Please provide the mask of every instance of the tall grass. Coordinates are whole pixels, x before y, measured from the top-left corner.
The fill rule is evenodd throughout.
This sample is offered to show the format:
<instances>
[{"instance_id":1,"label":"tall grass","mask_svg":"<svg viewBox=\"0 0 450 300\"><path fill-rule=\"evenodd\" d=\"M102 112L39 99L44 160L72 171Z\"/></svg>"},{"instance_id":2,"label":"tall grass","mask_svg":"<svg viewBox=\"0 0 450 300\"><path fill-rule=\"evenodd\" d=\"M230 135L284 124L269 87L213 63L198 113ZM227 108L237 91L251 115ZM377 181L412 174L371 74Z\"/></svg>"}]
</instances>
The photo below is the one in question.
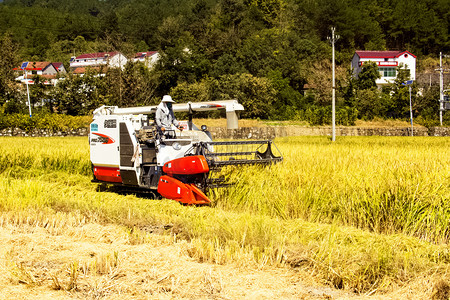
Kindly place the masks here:
<instances>
[{"instance_id":1,"label":"tall grass","mask_svg":"<svg viewBox=\"0 0 450 300\"><path fill-rule=\"evenodd\" d=\"M40 171L44 170L51 171L62 170L71 173L90 175L91 167L89 157L89 145L87 137L80 138L58 137L44 137L38 138L16 137L0 137L0 173L8 169L16 170L19 168L27 170Z\"/></svg>"},{"instance_id":2,"label":"tall grass","mask_svg":"<svg viewBox=\"0 0 450 300\"><path fill-rule=\"evenodd\" d=\"M450 183L450 138L397 138L349 137L338 139L337 143L331 145L326 138L304 138L278 138L277 143L285 157L285 162L269 167L252 167L235 171L232 176L236 184L230 188L216 191L212 196L215 207L238 212L247 212L285 219L301 218L313 222L331 223L354 226L380 233L403 233L420 237L433 242L448 242L450 235ZM72 174L91 175L87 138L1 138L0 143L0 172L8 171L12 177L16 173L24 174L30 172L43 174L47 171L62 171Z\"/></svg>"},{"instance_id":3,"label":"tall grass","mask_svg":"<svg viewBox=\"0 0 450 300\"><path fill-rule=\"evenodd\" d=\"M266 168L254 167L242 172L236 172L233 179L236 183L231 189L217 191L215 205L226 210L244 211L288 219L302 218L314 222L332 223L353 226L381 233L403 233L417 236L433 242L448 242L450 235L450 138L399 138L349 137L338 139L337 144L331 144L324 138L302 138L278 139L277 144L285 156L285 162Z\"/></svg>"},{"instance_id":4,"label":"tall grass","mask_svg":"<svg viewBox=\"0 0 450 300\"><path fill-rule=\"evenodd\" d=\"M267 216L248 213L237 213L211 207L184 207L173 201L155 201L136 198L134 195L123 196L107 192L97 192L95 188L86 184L88 180L72 174L69 179L57 179L52 181L42 176L34 180L29 178L8 178L0 177L0 188L5 192L0 199L0 208L3 213L2 222L33 225L45 224L48 231L56 235L68 225L77 226L91 221L121 224L130 227L144 228L150 225L170 224L172 228L169 232L176 235L178 239L185 239L192 242L185 251L195 259L217 263L236 261L243 264L272 265L289 265L313 269L337 287L350 288L362 292L375 288L385 288L396 282L410 279L419 273L433 269L436 273L448 276L445 270L450 265L450 251L446 245L435 245L403 234L389 235L381 235L349 227L308 222L300 219L284 220ZM65 186L64 182L81 180L81 186Z\"/></svg>"},{"instance_id":5,"label":"tall grass","mask_svg":"<svg viewBox=\"0 0 450 300\"><path fill-rule=\"evenodd\" d=\"M91 221L117 223L130 228L169 224L171 235L190 241L185 252L198 260L219 263L247 260L261 266L268 264L312 268L337 287L351 288L361 292L383 288L412 278L420 273L433 271L449 279L450 252L448 247L450 210L449 163L450 140L446 138L341 138L333 145L325 137L280 138L275 142L285 156L285 162L269 167L251 167L232 174L237 184L228 189L215 191L211 196L214 202L213 207L184 207L173 201L140 199L132 195L120 195L109 192L98 192L96 186L90 183L90 168L87 138L0 138L0 209L3 213L0 222L40 224L52 219L55 224L80 224ZM69 223L62 222L64 213Z\"/></svg>"}]
</instances>

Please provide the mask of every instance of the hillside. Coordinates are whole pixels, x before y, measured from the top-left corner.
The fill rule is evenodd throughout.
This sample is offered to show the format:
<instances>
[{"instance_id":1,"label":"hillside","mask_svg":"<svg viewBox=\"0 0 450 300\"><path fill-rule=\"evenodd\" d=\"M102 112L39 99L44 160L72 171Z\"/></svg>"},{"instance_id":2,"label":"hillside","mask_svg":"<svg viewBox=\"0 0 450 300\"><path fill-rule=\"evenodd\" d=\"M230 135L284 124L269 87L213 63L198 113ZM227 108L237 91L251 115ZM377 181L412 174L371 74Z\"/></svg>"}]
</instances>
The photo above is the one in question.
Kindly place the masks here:
<instances>
[{"instance_id":1,"label":"hillside","mask_svg":"<svg viewBox=\"0 0 450 300\"><path fill-rule=\"evenodd\" d=\"M42 78L34 75L30 91L30 102L36 112L55 112L73 115L87 115L101 105L131 106L157 104L163 95L169 94L178 102L238 99L246 109L242 114L242 118L306 121L314 125L331 124L331 45L328 40L331 27L335 27L339 38L336 43L336 84L337 124L342 125L353 125L356 119L371 120L375 117L406 120L409 116L409 103L408 88L402 85L410 76L409 70L400 65L388 72L396 73L396 80L380 89L375 83L381 72L376 66L365 63L358 78L351 77L350 62L356 50L387 50L408 51L417 57L417 79L412 88L412 106L417 122L425 126L439 126L439 86L435 69L439 66L438 54L450 52L449 35L448 1L384 1L380 2L347 0L343 1L320 0L316 1L292 0L167 0L163 1L145 0L128 1L72 0L59 1L39 0L28 1L8 0L0 4L0 113L27 113L26 100L26 89L14 80L20 73L12 72L24 61L62 62L69 71L55 87L47 86ZM160 58L152 68L132 62L121 68L107 68L99 77L93 69L82 77L70 73L69 62L72 57L88 53L118 51L130 58L139 51L158 51ZM449 124L450 116L445 112L442 123ZM448 59L444 56L444 68L448 68ZM448 75L443 84L448 86Z\"/></svg>"}]
</instances>

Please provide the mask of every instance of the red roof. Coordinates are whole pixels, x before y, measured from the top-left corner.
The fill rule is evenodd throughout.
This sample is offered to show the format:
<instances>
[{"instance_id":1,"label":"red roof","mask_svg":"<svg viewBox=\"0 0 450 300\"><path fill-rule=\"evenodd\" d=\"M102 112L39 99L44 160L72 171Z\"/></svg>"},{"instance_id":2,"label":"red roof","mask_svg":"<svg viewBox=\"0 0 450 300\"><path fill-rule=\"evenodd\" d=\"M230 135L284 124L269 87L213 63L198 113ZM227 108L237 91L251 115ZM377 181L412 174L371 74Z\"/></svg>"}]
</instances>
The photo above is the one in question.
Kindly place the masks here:
<instances>
[{"instance_id":1,"label":"red roof","mask_svg":"<svg viewBox=\"0 0 450 300\"><path fill-rule=\"evenodd\" d=\"M61 62L55 62L51 64L55 67L55 69L59 70L59 68L64 64Z\"/></svg>"},{"instance_id":2,"label":"red roof","mask_svg":"<svg viewBox=\"0 0 450 300\"><path fill-rule=\"evenodd\" d=\"M85 74L88 69L96 71L100 71L100 68L98 67L78 67L73 70L74 75L75 74Z\"/></svg>"},{"instance_id":3,"label":"red roof","mask_svg":"<svg viewBox=\"0 0 450 300\"><path fill-rule=\"evenodd\" d=\"M40 76L47 79L56 79L56 75L38 75Z\"/></svg>"},{"instance_id":4,"label":"red roof","mask_svg":"<svg viewBox=\"0 0 450 300\"><path fill-rule=\"evenodd\" d=\"M27 67L24 69L31 71L38 71L43 70L51 63L49 62L28 62ZM14 70L24 70L20 67L18 68L14 68Z\"/></svg>"},{"instance_id":5,"label":"red roof","mask_svg":"<svg viewBox=\"0 0 450 300\"><path fill-rule=\"evenodd\" d=\"M111 57L116 55L120 52L100 52L96 53L93 53L83 54L75 58L78 59L89 59L102 58L106 56L107 56Z\"/></svg>"},{"instance_id":6,"label":"red roof","mask_svg":"<svg viewBox=\"0 0 450 300\"><path fill-rule=\"evenodd\" d=\"M401 56L401 55L406 53L413 56L415 58L417 57L411 53L407 51L369 51L357 50L356 53L360 58L395 58Z\"/></svg>"},{"instance_id":7,"label":"red roof","mask_svg":"<svg viewBox=\"0 0 450 300\"><path fill-rule=\"evenodd\" d=\"M149 51L147 52L139 52L135 54L134 58L142 58L151 56L159 52L155 51Z\"/></svg>"}]
</instances>

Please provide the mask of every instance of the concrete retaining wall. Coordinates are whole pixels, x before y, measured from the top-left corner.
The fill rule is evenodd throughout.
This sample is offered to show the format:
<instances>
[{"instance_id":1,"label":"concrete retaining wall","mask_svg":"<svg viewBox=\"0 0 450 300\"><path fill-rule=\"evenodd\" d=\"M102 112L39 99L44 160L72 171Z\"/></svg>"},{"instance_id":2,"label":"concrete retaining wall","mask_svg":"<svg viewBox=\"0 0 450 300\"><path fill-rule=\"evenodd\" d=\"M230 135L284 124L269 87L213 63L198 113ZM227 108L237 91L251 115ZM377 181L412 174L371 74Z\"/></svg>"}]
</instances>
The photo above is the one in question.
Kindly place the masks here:
<instances>
[{"instance_id":1,"label":"concrete retaining wall","mask_svg":"<svg viewBox=\"0 0 450 300\"><path fill-rule=\"evenodd\" d=\"M56 131L48 129L34 129L30 131L23 130L18 128L10 128L6 129L0 130L0 136L24 136L39 137L62 136L87 136L89 132L87 128L81 128L73 130L61 131Z\"/></svg>"},{"instance_id":2,"label":"concrete retaining wall","mask_svg":"<svg viewBox=\"0 0 450 300\"><path fill-rule=\"evenodd\" d=\"M209 129L214 139L272 139L276 137L293 136L331 136L332 132L332 127L314 127L292 126L275 126L271 127L245 127L234 130L230 130L220 127L212 127ZM336 127L336 136L409 136L411 131L411 127L379 128L349 127ZM0 136L30 136L34 137L39 136L88 136L88 128L83 128L67 131L56 131L45 129L35 129L28 132L18 128L6 129L0 131ZM419 127L414 129L414 136L450 136L450 127L435 127L429 128Z\"/></svg>"},{"instance_id":3,"label":"concrete retaining wall","mask_svg":"<svg viewBox=\"0 0 450 300\"><path fill-rule=\"evenodd\" d=\"M314 127L292 126L277 126L275 127L247 127L234 130L228 130L224 128L209 128L214 138L248 139L273 139L274 137L295 136L332 136L332 127ZM336 127L336 136L411 136L411 127L379 128L351 127ZM429 128L422 127L418 128L414 128L414 136L450 136L450 128L446 127L435 127Z\"/></svg>"}]
</instances>

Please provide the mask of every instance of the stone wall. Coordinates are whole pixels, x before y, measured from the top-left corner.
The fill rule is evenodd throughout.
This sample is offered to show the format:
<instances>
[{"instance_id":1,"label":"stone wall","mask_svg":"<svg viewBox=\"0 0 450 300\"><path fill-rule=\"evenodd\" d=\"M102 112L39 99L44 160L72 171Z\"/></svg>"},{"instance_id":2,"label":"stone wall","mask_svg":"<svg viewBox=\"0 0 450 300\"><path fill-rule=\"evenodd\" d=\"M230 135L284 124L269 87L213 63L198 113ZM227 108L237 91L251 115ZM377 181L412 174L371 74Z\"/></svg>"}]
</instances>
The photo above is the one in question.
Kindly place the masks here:
<instances>
[{"instance_id":1,"label":"stone wall","mask_svg":"<svg viewBox=\"0 0 450 300\"><path fill-rule=\"evenodd\" d=\"M332 132L332 127L316 127L294 126L273 126L269 127L244 127L234 130L228 130L222 127L211 127L209 129L214 139L272 139L276 137L293 136L331 136ZM377 128L355 127L339 127L336 127L336 136L410 136L411 131L410 127ZM46 137L53 136L88 136L88 128L82 128L74 130L64 131L55 131L47 129L35 129L29 132L18 128L11 129L6 129L0 130L0 136L33 136L31 137L42 136ZM450 136L450 127L434 127L428 128L422 127L418 127L414 129L414 136Z\"/></svg>"},{"instance_id":2,"label":"stone wall","mask_svg":"<svg viewBox=\"0 0 450 300\"><path fill-rule=\"evenodd\" d=\"M210 128L213 138L217 139L221 138L240 139L272 139L276 137L293 136L332 136L332 127L315 127L293 126L275 126L273 127L246 127L233 130L227 130L226 128L214 127ZM336 127L336 136L411 136L411 127L378 128L353 127ZM446 127L434 127L430 128L418 127L414 129L414 136L450 136L450 128Z\"/></svg>"},{"instance_id":3,"label":"stone wall","mask_svg":"<svg viewBox=\"0 0 450 300\"><path fill-rule=\"evenodd\" d=\"M39 137L62 136L88 136L88 128L81 128L72 130L62 131L58 131L60 130L55 131L50 129L35 129L28 131L22 129L16 128L10 128L6 129L0 130L0 136L24 136Z\"/></svg>"}]
</instances>

